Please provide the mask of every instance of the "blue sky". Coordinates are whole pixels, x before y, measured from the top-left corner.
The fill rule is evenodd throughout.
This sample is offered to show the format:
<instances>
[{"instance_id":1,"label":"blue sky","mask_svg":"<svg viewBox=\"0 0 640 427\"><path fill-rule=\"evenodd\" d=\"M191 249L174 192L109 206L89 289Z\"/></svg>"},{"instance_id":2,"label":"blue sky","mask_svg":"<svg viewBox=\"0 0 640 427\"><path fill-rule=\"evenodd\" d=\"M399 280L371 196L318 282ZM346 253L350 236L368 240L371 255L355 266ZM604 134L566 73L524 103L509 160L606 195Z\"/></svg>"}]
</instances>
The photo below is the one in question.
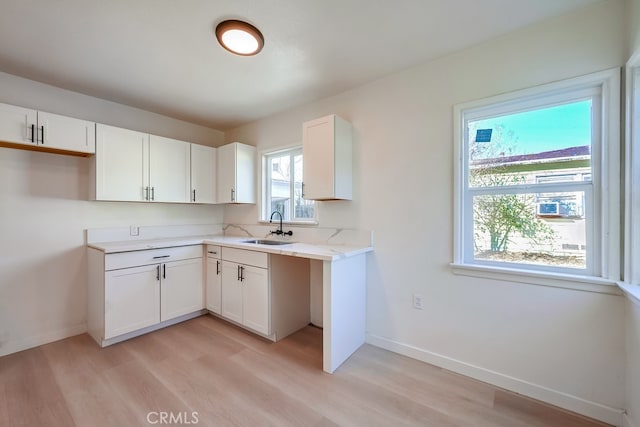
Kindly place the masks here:
<instances>
[{"instance_id":1,"label":"blue sky","mask_svg":"<svg viewBox=\"0 0 640 427\"><path fill-rule=\"evenodd\" d=\"M469 123L471 129L493 129L492 142L496 139L496 126L503 126L505 138L502 145L511 148L510 155L529 154L560 149L577 146L590 145L591 141L591 99L542 109L481 120ZM470 137L472 142L475 137L475 132Z\"/></svg>"}]
</instances>

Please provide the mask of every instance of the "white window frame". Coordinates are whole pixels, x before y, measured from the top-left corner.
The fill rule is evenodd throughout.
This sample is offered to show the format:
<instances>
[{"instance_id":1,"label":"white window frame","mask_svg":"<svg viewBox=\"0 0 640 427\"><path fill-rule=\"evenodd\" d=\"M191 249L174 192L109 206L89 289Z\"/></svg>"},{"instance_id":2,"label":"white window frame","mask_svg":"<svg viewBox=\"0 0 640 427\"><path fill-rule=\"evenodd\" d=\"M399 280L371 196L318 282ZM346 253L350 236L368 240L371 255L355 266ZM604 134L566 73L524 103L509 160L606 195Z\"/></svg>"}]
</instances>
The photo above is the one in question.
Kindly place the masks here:
<instances>
[{"instance_id":1,"label":"white window frame","mask_svg":"<svg viewBox=\"0 0 640 427\"><path fill-rule=\"evenodd\" d=\"M276 157L287 154L294 156L299 154L302 155L302 145L283 147L273 149L265 150L260 153L261 163L261 169L260 173L261 179L261 194L259 210L259 222L264 223L269 223L272 212L270 211L271 171L267 165L269 158ZM307 219L297 219L283 220L283 223L288 224L311 225L317 225L318 209L317 203L315 204L314 213L314 217ZM290 184L290 211L295 213L294 198L293 192L294 190L294 179ZM274 219L279 221L279 217L276 216ZM293 169L294 165L291 161L291 166Z\"/></svg>"},{"instance_id":2,"label":"white window frame","mask_svg":"<svg viewBox=\"0 0 640 427\"><path fill-rule=\"evenodd\" d=\"M640 51L636 51L626 64L625 135L625 221L624 228L625 232L624 251L624 281L619 283L620 287L631 301L640 304L640 148Z\"/></svg>"},{"instance_id":3,"label":"white window frame","mask_svg":"<svg viewBox=\"0 0 640 427\"><path fill-rule=\"evenodd\" d=\"M616 293L614 284L620 276L620 71L616 68L562 81L457 105L454 108L454 239L453 273L519 282L609 293ZM468 152L467 148L466 121L505 113L516 113L519 107L526 109L552 105L554 100L559 103L570 102L574 94L593 93L593 89L600 93L601 122L592 124L595 133L592 138L592 200L586 203L591 209L585 212L589 221L586 227L591 227L588 233L587 248L590 257L587 270L566 269L502 262L480 262L473 259L473 216L471 192L467 190L468 174L466 157ZM521 192L528 190L533 193L544 191L561 191L558 184L545 184L543 189L541 185L497 187L495 191L483 188L481 192L505 194Z\"/></svg>"}]
</instances>

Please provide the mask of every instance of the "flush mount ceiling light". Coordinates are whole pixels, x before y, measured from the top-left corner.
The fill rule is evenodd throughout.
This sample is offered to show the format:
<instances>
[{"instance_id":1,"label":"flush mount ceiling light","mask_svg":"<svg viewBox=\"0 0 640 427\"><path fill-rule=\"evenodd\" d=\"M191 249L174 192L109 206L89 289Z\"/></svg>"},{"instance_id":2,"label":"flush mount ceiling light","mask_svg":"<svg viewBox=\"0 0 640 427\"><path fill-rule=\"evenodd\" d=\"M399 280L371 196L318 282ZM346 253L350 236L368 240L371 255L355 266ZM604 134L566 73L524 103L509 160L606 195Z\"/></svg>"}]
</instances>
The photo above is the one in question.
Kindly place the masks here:
<instances>
[{"instance_id":1,"label":"flush mount ceiling light","mask_svg":"<svg viewBox=\"0 0 640 427\"><path fill-rule=\"evenodd\" d=\"M227 20L218 24L215 31L217 39L221 46L232 53L243 56L249 56L254 55L260 52L264 45L264 39L261 32L257 28L250 24L239 20Z\"/></svg>"}]
</instances>

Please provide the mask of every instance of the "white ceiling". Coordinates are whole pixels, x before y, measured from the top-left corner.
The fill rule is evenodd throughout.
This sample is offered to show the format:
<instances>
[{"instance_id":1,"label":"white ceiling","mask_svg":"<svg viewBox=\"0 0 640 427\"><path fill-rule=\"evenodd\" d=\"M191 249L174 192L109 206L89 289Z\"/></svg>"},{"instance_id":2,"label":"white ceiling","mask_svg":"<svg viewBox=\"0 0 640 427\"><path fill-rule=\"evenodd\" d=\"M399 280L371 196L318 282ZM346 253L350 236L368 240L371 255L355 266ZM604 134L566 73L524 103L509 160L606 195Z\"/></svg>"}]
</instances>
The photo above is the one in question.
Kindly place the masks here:
<instances>
[{"instance_id":1,"label":"white ceiling","mask_svg":"<svg viewBox=\"0 0 640 427\"><path fill-rule=\"evenodd\" d=\"M358 85L585 5L597 0L0 0L0 70L67 89L223 130L299 105L338 93ZM217 23L228 18L243 19L257 26L265 36L265 47L257 57L242 57L231 55L217 44L213 31Z\"/></svg>"}]
</instances>

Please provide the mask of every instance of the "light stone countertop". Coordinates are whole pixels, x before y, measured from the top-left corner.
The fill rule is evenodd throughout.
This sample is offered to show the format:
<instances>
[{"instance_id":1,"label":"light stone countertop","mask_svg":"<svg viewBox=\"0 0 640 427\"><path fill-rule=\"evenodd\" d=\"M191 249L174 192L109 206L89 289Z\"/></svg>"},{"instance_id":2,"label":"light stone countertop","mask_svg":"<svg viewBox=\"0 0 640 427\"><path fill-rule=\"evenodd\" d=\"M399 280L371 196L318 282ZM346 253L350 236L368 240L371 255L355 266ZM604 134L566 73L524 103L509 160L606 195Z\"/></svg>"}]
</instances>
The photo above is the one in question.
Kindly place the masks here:
<instances>
[{"instance_id":1,"label":"light stone countertop","mask_svg":"<svg viewBox=\"0 0 640 427\"><path fill-rule=\"evenodd\" d=\"M90 243L86 246L105 252L105 254L163 248L192 245L207 244L291 256L328 261L333 261L373 251L373 246L330 245L296 242L293 238L292 243L284 245L269 245L250 243L244 243L248 240L261 239L254 237L224 236L217 235L210 235L206 236L194 236L147 240L115 242L104 242ZM284 240L272 238L270 240Z\"/></svg>"}]
</instances>

